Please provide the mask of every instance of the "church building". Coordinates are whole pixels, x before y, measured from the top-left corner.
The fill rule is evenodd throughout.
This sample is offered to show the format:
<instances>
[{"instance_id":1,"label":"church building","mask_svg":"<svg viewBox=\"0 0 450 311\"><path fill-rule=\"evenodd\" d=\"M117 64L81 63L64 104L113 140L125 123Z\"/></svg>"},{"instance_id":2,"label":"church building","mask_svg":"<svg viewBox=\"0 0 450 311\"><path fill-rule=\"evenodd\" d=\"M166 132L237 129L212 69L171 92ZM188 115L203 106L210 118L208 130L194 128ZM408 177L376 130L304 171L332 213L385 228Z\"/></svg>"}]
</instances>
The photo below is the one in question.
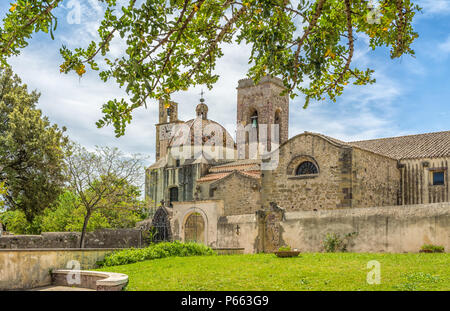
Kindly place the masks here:
<instances>
[{"instance_id":1,"label":"church building","mask_svg":"<svg viewBox=\"0 0 450 311\"><path fill-rule=\"evenodd\" d=\"M244 130L234 137L220 124L208 118L208 107L203 97L195 109L195 117L188 121L178 120L178 103L160 101L159 106L159 122L156 126L156 162L146 169L145 195L158 208L151 222L161 239L200 242L215 248L241 248L246 252L273 251L284 244L304 250L318 251L321 240L327 232L347 233L357 231L363 236L357 237L364 245L355 246L356 250L369 251L409 249L427 241L444 240L444 244L449 242L449 200L449 186L448 163L450 159L450 131L350 142L345 142L319 133L303 132L289 138L289 96L281 94L284 89L281 79L265 76L257 85L250 79L240 80L237 87L237 106L236 127ZM431 233L422 234L427 225L416 219L421 212L424 219L433 218L437 223ZM419 238L405 243L400 241L407 230L421 231ZM255 137L258 147L256 156L251 155L250 137ZM414 223L405 224L402 212L413 216ZM275 165L264 165L271 160ZM267 135L261 135L264 126ZM377 237L384 241L371 241Z\"/></svg>"}]
</instances>

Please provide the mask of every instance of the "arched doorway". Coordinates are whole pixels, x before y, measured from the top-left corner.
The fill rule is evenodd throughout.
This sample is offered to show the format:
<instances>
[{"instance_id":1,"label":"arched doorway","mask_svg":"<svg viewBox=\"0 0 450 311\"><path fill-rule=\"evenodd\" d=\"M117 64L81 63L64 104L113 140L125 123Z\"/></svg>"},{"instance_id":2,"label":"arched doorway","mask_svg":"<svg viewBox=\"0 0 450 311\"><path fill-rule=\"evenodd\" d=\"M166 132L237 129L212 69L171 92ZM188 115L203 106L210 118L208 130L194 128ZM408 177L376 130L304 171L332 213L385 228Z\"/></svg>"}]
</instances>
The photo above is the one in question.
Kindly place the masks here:
<instances>
[{"instance_id":1,"label":"arched doorway","mask_svg":"<svg viewBox=\"0 0 450 311\"><path fill-rule=\"evenodd\" d=\"M192 242L201 243L205 244L205 223L203 218L201 214L197 212L193 212L195 213L190 214L186 220L184 228L185 236L185 242Z\"/></svg>"}]
</instances>

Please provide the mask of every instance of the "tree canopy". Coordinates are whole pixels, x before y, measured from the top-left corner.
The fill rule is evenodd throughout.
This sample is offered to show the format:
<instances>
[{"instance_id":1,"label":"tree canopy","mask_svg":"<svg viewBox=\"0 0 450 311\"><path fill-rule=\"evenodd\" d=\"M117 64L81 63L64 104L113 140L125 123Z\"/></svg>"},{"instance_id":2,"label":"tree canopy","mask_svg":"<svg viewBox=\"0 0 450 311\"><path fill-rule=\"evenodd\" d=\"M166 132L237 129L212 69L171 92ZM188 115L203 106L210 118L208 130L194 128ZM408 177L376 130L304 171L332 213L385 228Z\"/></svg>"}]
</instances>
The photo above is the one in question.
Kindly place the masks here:
<instances>
[{"instance_id":1,"label":"tree canopy","mask_svg":"<svg viewBox=\"0 0 450 311\"><path fill-rule=\"evenodd\" d=\"M75 72L82 77L88 67L99 72L100 77L105 81L112 79L125 88L131 99L112 99L103 105L103 118L97 122L98 127L113 124L117 136L123 135L127 123L131 122L133 110L146 104L149 99L169 99L172 93L204 83L210 90L220 75L214 71L218 59L223 56L222 46L226 43L249 44L251 48L249 76L257 81L264 75L269 74L281 77L287 90L292 98L300 94L305 94L305 108L311 100L335 100L349 83L364 85L374 83L373 70L366 68L357 68L353 65L355 42L359 36L364 35L369 38L371 48L385 46L390 48L390 58L397 58L405 54L415 54L410 45L419 36L412 28L413 16L421 9L410 0L380 0L378 10L367 0L193 0L129 0L125 6L119 6L115 0L99 0L106 7L103 19L98 30L99 39L86 46L71 50L63 46L60 51L63 59L60 69L62 73ZM0 60L5 66L10 55L18 55L34 32L44 31L52 36L58 22L52 12L64 0L45 0L37 1L17 0L4 19L0 40ZM113 39L118 37L126 42L122 57L112 58L108 55ZM106 66L100 70L99 61L105 62Z\"/></svg>"},{"instance_id":2,"label":"tree canopy","mask_svg":"<svg viewBox=\"0 0 450 311\"><path fill-rule=\"evenodd\" d=\"M93 214L97 211L102 210L105 216L115 221L116 225L122 221L122 216L118 210L135 212L142 206L141 202L137 199L140 194L139 190L143 183L143 177L144 173L143 168L142 159L138 154L127 157L116 148L102 147L98 147L93 153L78 145L74 145L71 153L66 159L68 167L69 181L69 188L79 199L79 206L83 207L85 213L80 242L80 248L84 248L84 239L88 224ZM125 226L130 222L124 222Z\"/></svg>"},{"instance_id":3,"label":"tree canopy","mask_svg":"<svg viewBox=\"0 0 450 311\"><path fill-rule=\"evenodd\" d=\"M6 228L6 230L15 234L39 234L42 232L81 232L84 224L86 209L80 203L79 197L67 190L58 197L56 201L39 215L35 217L31 224L27 221L23 212L19 210L7 210L0 213L0 221ZM146 215L143 208L144 202L135 197L124 197L124 201L120 203L121 207L128 205L127 208L118 208L118 206L108 206L108 208L95 210L92 214L87 225L86 231L91 231L106 228L133 228L137 222L145 219Z\"/></svg>"},{"instance_id":4,"label":"tree canopy","mask_svg":"<svg viewBox=\"0 0 450 311\"><path fill-rule=\"evenodd\" d=\"M9 69L2 69L0 73L0 184L7 188L3 196L9 208L23 211L27 220L31 223L34 217L39 214L52 203L59 195L66 179L64 175L64 165L65 147L68 139L64 135L64 129L59 129L56 124L52 125L36 106L39 96L37 92L33 91L29 93L26 85L21 82L20 78Z\"/></svg>"}]
</instances>

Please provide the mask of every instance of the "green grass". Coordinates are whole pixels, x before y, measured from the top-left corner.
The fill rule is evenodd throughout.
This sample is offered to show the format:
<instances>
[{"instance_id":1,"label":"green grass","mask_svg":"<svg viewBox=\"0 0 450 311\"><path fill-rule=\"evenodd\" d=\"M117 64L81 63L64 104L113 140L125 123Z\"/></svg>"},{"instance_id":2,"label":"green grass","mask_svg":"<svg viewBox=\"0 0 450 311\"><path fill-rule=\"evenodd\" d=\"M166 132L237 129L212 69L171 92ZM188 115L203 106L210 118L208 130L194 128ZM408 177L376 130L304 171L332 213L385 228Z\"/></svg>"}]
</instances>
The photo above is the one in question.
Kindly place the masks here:
<instances>
[{"instance_id":1,"label":"green grass","mask_svg":"<svg viewBox=\"0 0 450 311\"><path fill-rule=\"evenodd\" d=\"M450 254L367 254L345 253L305 253L296 258L278 258L272 254L180 257L173 257L151 260L120 266L106 267L98 270L103 271L126 273L129 277L129 283L126 290L225 290L247 290L251 291L262 290L408 290L450 290ZM366 280L368 271L367 263L372 260L377 260L381 266L381 285L369 285Z\"/></svg>"}]
</instances>

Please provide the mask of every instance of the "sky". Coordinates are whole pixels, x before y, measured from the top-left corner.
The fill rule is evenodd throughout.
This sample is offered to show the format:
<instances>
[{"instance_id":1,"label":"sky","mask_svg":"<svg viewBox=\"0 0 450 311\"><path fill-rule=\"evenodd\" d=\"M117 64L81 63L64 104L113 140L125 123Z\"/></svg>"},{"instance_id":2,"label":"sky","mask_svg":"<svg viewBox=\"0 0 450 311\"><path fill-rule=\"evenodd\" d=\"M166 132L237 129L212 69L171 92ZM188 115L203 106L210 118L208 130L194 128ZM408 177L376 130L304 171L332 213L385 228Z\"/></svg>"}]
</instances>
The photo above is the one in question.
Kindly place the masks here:
<instances>
[{"instance_id":1,"label":"sky","mask_svg":"<svg viewBox=\"0 0 450 311\"><path fill-rule=\"evenodd\" d=\"M290 102L289 137L294 136L305 131L317 132L346 141L351 141L450 130L450 110L448 105L450 96L450 0L413 0L424 9L415 18L413 26L420 36L412 46L416 53L415 58L408 55L391 61L388 48L379 48L373 52L367 45L367 38L358 35L354 64L361 69L370 68L375 70L376 84L368 86L349 86L336 102L311 103L307 109L303 109L304 97L300 96ZM147 109L141 108L134 113L132 123L128 125L124 136L116 139L113 127L97 128L95 122L102 117L101 108L109 99L126 97L125 91L112 81L105 83L99 79L97 72L89 71L80 79L75 73L65 75L58 72L62 61L59 50L63 44L71 48L86 47L89 42L97 38L96 30L104 12L96 0L69 0L54 12L58 18L58 27L55 33L55 40L44 34L35 34L19 57L12 57L9 61L13 69L32 90L37 89L41 94L38 106L51 121L67 128L67 134L73 140L91 149L97 146L115 146L127 154L138 153L148 157L145 164L151 164L155 158L155 125L158 121L157 102L153 100L147 103ZM239 79L245 78L248 67L249 46L232 44L223 46L224 55L215 68L220 78L212 90L205 89L205 100L209 108L208 117L220 123L233 133L236 120L237 83ZM179 103L179 119L184 120L194 118L202 87L198 87L174 94L172 99ZM0 1L0 15L5 15L12 1ZM112 45L112 54L118 56L123 46L119 41ZM79 3L81 15L75 14Z\"/></svg>"}]
</instances>

